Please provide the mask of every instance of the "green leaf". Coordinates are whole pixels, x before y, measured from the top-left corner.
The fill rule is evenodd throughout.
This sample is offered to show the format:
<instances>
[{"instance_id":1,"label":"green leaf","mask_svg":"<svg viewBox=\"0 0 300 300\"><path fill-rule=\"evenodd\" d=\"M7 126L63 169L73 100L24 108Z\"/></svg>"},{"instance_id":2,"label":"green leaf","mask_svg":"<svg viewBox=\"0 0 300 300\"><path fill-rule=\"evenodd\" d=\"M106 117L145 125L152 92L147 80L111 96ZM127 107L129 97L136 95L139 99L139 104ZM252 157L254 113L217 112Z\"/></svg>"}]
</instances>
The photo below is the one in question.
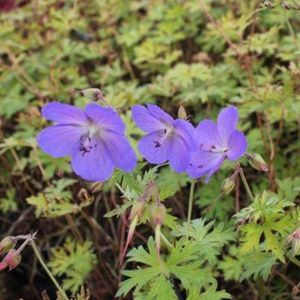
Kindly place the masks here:
<instances>
[{"instance_id":1,"label":"green leaf","mask_svg":"<svg viewBox=\"0 0 300 300\"><path fill-rule=\"evenodd\" d=\"M232 229L224 230L224 225L221 223L214 227L214 222L210 222L206 224L205 219L196 219L192 221L190 228L186 222L174 232L174 236L179 236L185 237L189 232L189 236L193 238L196 242L198 249L198 255L204 257L208 261L210 265L214 265L217 261L217 257L220 253L222 247L230 241L234 240L235 235Z\"/></svg>"},{"instance_id":2,"label":"green leaf","mask_svg":"<svg viewBox=\"0 0 300 300\"><path fill-rule=\"evenodd\" d=\"M49 267L52 269L53 274L64 278L63 280L64 288L74 293L82 286L89 273L91 272L96 262L96 257L92 250L92 244L90 241L86 241L82 244L68 238L62 247L55 248L52 252L52 257L49 263Z\"/></svg>"},{"instance_id":3,"label":"green leaf","mask_svg":"<svg viewBox=\"0 0 300 300\"><path fill-rule=\"evenodd\" d=\"M5 197L0 199L0 211L5 214L6 213L13 212L17 211L17 207L18 207L16 199L16 193L15 189L8 189L6 192L6 193Z\"/></svg>"},{"instance_id":4,"label":"green leaf","mask_svg":"<svg viewBox=\"0 0 300 300\"><path fill-rule=\"evenodd\" d=\"M153 285L148 296L150 298L148 299L163 300L177 300L178 298L176 294L170 281L167 279L162 275L160 275L153 283Z\"/></svg>"},{"instance_id":5,"label":"green leaf","mask_svg":"<svg viewBox=\"0 0 300 300\"><path fill-rule=\"evenodd\" d=\"M257 252L252 252L246 255L244 259L244 267L243 265L244 271L240 277L240 281L242 281L247 278L250 278L252 275L254 279L257 279L260 275L265 281L271 273L272 268L276 262L276 257L269 253L259 252L255 251Z\"/></svg>"}]
</instances>

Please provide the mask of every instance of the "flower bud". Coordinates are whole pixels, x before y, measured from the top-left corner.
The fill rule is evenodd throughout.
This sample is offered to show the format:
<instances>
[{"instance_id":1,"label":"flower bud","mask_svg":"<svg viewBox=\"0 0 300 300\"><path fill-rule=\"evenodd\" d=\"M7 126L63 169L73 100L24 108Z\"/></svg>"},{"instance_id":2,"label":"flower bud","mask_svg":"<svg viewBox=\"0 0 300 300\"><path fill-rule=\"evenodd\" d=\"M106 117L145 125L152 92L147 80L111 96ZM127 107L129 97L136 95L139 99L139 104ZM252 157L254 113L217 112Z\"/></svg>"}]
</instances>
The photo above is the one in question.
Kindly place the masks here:
<instances>
[{"instance_id":1,"label":"flower bud","mask_svg":"<svg viewBox=\"0 0 300 300\"><path fill-rule=\"evenodd\" d=\"M267 1L264 1L263 5L268 8L274 8L274 6L269 0L265 0Z\"/></svg>"},{"instance_id":2,"label":"flower bud","mask_svg":"<svg viewBox=\"0 0 300 300\"><path fill-rule=\"evenodd\" d=\"M230 194L233 189L234 189L235 185L235 180L231 177L227 178L223 181L223 182L222 186L221 191L223 195L227 195Z\"/></svg>"},{"instance_id":3,"label":"flower bud","mask_svg":"<svg viewBox=\"0 0 300 300\"><path fill-rule=\"evenodd\" d=\"M296 230L288 237L287 242L291 243L293 256L299 255L300 253L300 228L299 228Z\"/></svg>"},{"instance_id":4,"label":"flower bud","mask_svg":"<svg viewBox=\"0 0 300 300\"><path fill-rule=\"evenodd\" d=\"M287 2L285 1L281 3L281 6L285 9L289 10L293 8L293 6Z\"/></svg>"},{"instance_id":5,"label":"flower bud","mask_svg":"<svg viewBox=\"0 0 300 300\"><path fill-rule=\"evenodd\" d=\"M21 261L21 256L16 249L11 249L4 258L2 263L6 264L8 266L10 271L17 267Z\"/></svg>"},{"instance_id":6,"label":"flower bud","mask_svg":"<svg viewBox=\"0 0 300 300\"><path fill-rule=\"evenodd\" d=\"M159 225L163 224L166 213L166 208L163 204L159 203L160 204L154 203L153 203L150 208L150 212L151 220L154 225Z\"/></svg>"},{"instance_id":7,"label":"flower bud","mask_svg":"<svg viewBox=\"0 0 300 300\"><path fill-rule=\"evenodd\" d=\"M93 101L102 100L103 96L101 90L96 88L90 88L82 90L79 92L83 95L82 96L86 97L90 100Z\"/></svg>"},{"instance_id":8,"label":"flower bud","mask_svg":"<svg viewBox=\"0 0 300 300\"><path fill-rule=\"evenodd\" d=\"M267 172L269 171L268 166L260 154L254 153L255 154L248 155L249 162L251 166L255 169L260 171Z\"/></svg>"},{"instance_id":9,"label":"flower bud","mask_svg":"<svg viewBox=\"0 0 300 300\"><path fill-rule=\"evenodd\" d=\"M1 262L0 263L0 271L4 270L7 266L7 263L3 261Z\"/></svg>"},{"instance_id":10,"label":"flower bud","mask_svg":"<svg viewBox=\"0 0 300 300\"><path fill-rule=\"evenodd\" d=\"M178 114L178 118L181 119L185 119L183 120L187 119L187 114L183 106L182 105L179 107Z\"/></svg>"},{"instance_id":11,"label":"flower bud","mask_svg":"<svg viewBox=\"0 0 300 300\"><path fill-rule=\"evenodd\" d=\"M5 237L2 241L1 239L0 246L0 255L2 255L6 253L13 248L14 248L14 247L16 243L14 238L10 236L7 237Z\"/></svg>"}]
</instances>

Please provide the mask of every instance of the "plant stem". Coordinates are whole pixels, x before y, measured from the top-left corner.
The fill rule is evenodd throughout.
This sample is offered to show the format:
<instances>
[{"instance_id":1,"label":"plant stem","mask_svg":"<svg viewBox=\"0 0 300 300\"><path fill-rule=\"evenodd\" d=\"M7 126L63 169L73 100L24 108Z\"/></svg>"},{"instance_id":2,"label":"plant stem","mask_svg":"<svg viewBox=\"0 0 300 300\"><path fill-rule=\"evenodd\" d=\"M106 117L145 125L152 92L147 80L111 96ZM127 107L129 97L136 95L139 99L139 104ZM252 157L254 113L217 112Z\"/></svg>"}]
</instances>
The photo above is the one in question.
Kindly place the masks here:
<instances>
[{"instance_id":1,"label":"plant stem","mask_svg":"<svg viewBox=\"0 0 300 300\"><path fill-rule=\"evenodd\" d=\"M191 183L189 197L188 211L187 222L187 236L186 234L187 239L189 238L189 234L191 222L192 212L194 196L194 193L196 181L194 179Z\"/></svg>"},{"instance_id":2,"label":"plant stem","mask_svg":"<svg viewBox=\"0 0 300 300\"><path fill-rule=\"evenodd\" d=\"M68 297L62 288L60 286L51 272L44 261L33 239L31 242L31 246L37 258L44 269L52 281L54 285L55 285L57 289L60 293L63 298L63 299L68 300L70 299Z\"/></svg>"},{"instance_id":3,"label":"plant stem","mask_svg":"<svg viewBox=\"0 0 300 300\"><path fill-rule=\"evenodd\" d=\"M237 167L241 178L245 188L248 195L251 200L254 200L254 197L249 186L246 178L242 168L241 168L239 164L237 164Z\"/></svg>"},{"instance_id":4,"label":"plant stem","mask_svg":"<svg viewBox=\"0 0 300 300\"><path fill-rule=\"evenodd\" d=\"M300 261L291 255L289 253L287 256L290 261L299 267L300 267Z\"/></svg>"},{"instance_id":5,"label":"plant stem","mask_svg":"<svg viewBox=\"0 0 300 300\"><path fill-rule=\"evenodd\" d=\"M162 240L168 249L171 250L173 248L171 244L162 232L160 232L160 237L161 235Z\"/></svg>"}]
</instances>

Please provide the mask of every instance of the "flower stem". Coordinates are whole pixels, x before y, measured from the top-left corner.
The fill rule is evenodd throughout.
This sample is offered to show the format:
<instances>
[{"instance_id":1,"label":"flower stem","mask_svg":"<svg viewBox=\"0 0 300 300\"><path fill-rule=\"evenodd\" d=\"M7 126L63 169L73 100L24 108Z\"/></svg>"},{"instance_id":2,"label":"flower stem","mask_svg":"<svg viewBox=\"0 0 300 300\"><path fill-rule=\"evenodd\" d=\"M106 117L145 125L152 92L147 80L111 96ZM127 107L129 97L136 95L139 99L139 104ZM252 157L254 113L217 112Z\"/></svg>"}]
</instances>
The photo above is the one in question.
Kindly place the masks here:
<instances>
[{"instance_id":1,"label":"flower stem","mask_svg":"<svg viewBox=\"0 0 300 300\"><path fill-rule=\"evenodd\" d=\"M31 246L37 258L44 269L52 281L54 285L55 285L57 289L60 293L64 300L69 300L68 296L66 294L63 289L62 289L53 275L47 266L42 257L33 239L31 242Z\"/></svg>"},{"instance_id":2,"label":"flower stem","mask_svg":"<svg viewBox=\"0 0 300 300\"><path fill-rule=\"evenodd\" d=\"M187 222L187 232L186 236L188 240L189 237L189 234L191 222L192 212L194 196L194 193L196 181L194 179L191 183L189 197L188 211Z\"/></svg>"},{"instance_id":3,"label":"flower stem","mask_svg":"<svg viewBox=\"0 0 300 300\"><path fill-rule=\"evenodd\" d=\"M248 184L247 180L243 171L243 170L239 164L237 164L237 167L241 178L245 188L248 195L251 200L254 200L254 197Z\"/></svg>"}]
</instances>

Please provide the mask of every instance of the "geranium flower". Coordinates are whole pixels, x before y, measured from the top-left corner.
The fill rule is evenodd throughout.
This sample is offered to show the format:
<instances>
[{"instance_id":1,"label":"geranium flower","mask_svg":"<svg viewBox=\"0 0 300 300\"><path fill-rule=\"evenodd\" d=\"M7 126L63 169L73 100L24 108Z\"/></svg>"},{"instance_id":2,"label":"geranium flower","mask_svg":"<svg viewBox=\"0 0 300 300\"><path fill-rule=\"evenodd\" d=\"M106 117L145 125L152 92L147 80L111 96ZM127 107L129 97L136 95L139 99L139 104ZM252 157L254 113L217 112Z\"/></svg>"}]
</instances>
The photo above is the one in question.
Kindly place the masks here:
<instances>
[{"instance_id":1,"label":"geranium flower","mask_svg":"<svg viewBox=\"0 0 300 300\"><path fill-rule=\"evenodd\" d=\"M132 111L132 117L138 127L147 133L140 141L138 145L139 150L143 157L149 162L155 164L162 164L168 161L175 172L184 172L188 167L191 157L191 151L196 150L195 135L195 129L189 122L181 119L174 120L171 116L163 111L157 105L148 104L146 108L140 105L133 106Z\"/></svg>"},{"instance_id":2,"label":"geranium flower","mask_svg":"<svg viewBox=\"0 0 300 300\"><path fill-rule=\"evenodd\" d=\"M105 108L95 103L88 104L84 111L71 105L52 102L47 105L42 109L42 113L45 118L57 123L41 131L37 138L38 144L45 152L54 157L59 157L70 156L72 167L75 173L84 179L91 181L105 181L112 175L114 168L119 168L127 172L132 171L136 165L136 156L124 134L125 127L119 115L112 108Z\"/></svg>"},{"instance_id":3,"label":"geranium flower","mask_svg":"<svg viewBox=\"0 0 300 300\"><path fill-rule=\"evenodd\" d=\"M217 124L211 120L204 120L200 122L196 129L197 150L192 155L191 161L186 173L193 178L198 178L202 176L206 176L206 182L216 172L219 170L225 159L234 161L240 158L245 153L247 146L247 142L244 134L240 131L236 130L238 119L238 110L233 106L227 107L229 108L222 109L218 117Z\"/></svg>"}]
</instances>

